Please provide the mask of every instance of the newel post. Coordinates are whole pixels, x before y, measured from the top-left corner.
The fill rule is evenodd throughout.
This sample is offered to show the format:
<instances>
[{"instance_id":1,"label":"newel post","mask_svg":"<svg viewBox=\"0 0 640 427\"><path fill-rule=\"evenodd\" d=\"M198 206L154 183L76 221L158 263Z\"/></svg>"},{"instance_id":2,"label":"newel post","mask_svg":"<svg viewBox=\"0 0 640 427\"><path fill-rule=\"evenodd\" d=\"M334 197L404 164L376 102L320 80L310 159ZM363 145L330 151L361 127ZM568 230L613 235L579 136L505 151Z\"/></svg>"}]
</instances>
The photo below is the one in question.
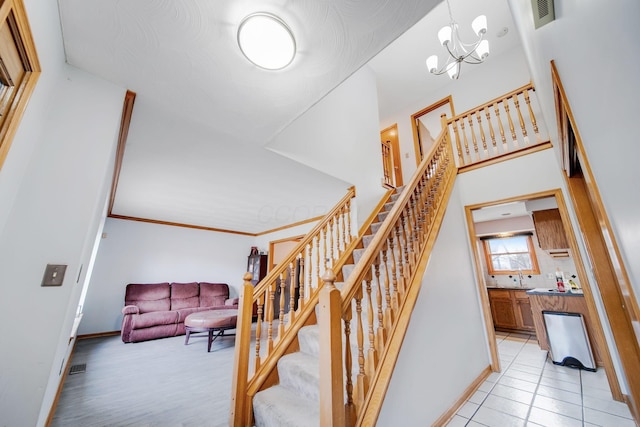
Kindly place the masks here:
<instances>
[{"instance_id":1,"label":"newel post","mask_svg":"<svg viewBox=\"0 0 640 427\"><path fill-rule=\"evenodd\" d=\"M340 291L333 285L336 277L333 271L329 268L322 278L324 285L320 291L319 300L320 311L319 315L320 337L320 426L342 427L345 425L344 406L344 398L341 321L342 306Z\"/></svg>"},{"instance_id":2,"label":"newel post","mask_svg":"<svg viewBox=\"0 0 640 427\"><path fill-rule=\"evenodd\" d=\"M236 332L236 338L231 400L229 423L230 426L243 426L249 424L249 420L245 419L248 413L250 402L248 402L247 391L249 359L253 310L253 295L254 287L251 282L253 275L248 272L243 275L244 282L240 291Z\"/></svg>"}]
</instances>

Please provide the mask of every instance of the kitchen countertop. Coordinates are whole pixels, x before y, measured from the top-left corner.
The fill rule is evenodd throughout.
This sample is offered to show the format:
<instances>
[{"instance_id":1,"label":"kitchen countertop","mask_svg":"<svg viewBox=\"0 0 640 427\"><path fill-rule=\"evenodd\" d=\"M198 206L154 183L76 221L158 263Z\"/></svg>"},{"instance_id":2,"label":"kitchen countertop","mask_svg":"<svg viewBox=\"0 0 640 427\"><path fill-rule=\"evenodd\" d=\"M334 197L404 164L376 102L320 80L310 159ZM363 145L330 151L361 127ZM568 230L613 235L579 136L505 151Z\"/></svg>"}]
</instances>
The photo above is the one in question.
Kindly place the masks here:
<instances>
[{"instance_id":1,"label":"kitchen countertop","mask_svg":"<svg viewBox=\"0 0 640 427\"><path fill-rule=\"evenodd\" d=\"M558 296L583 296L583 292L581 289L572 291L560 292L556 289L550 288L552 289L544 288L537 288L533 289L527 290L527 295L535 295Z\"/></svg>"},{"instance_id":2,"label":"kitchen countertop","mask_svg":"<svg viewBox=\"0 0 640 427\"><path fill-rule=\"evenodd\" d=\"M522 290L527 291L532 290L534 289L529 287L523 286L524 287L514 286L488 286L485 288L490 289L510 290Z\"/></svg>"}]
</instances>

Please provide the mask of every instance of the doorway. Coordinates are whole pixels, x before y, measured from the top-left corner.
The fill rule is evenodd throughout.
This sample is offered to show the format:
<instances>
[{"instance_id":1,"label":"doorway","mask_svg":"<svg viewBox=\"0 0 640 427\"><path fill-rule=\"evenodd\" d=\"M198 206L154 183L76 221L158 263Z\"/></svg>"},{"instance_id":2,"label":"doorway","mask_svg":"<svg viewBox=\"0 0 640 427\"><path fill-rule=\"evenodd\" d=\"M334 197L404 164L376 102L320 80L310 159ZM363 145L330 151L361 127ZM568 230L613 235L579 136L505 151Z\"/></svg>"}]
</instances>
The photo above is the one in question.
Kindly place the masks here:
<instances>
[{"instance_id":1,"label":"doorway","mask_svg":"<svg viewBox=\"0 0 640 427\"><path fill-rule=\"evenodd\" d=\"M419 165L423 158L428 154L436 139L442 130L442 125L441 116L446 115L451 119L455 114L452 97L450 95L413 114L411 118L414 142L416 165Z\"/></svg>"},{"instance_id":2,"label":"doorway","mask_svg":"<svg viewBox=\"0 0 640 427\"><path fill-rule=\"evenodd\" d=\"M381 131L380 135L383 167L383 186L387 188L394 188L402 186L403 182L400 150L398 136L397 123Z\"/></svg>"},{"instance_id":3,"label":"doorway","mask_svg":"<svg viewBox=\"0 0 640 427\"><path fill-rule=\"evenodd\" d=\"M465 207L471 246L473 250L477 278L492 362L491 367L496 372L501 371L496 340L496 329L501 330L512 328L520 330L530 325L523 313L533 314L535 330L541 349L549 349L543 322L535 323L535 310L529 309L529 297L524 305L517 295L511 296L513 324L504 314L508 300L499 300L499 318L495 321L497 303L491 300L490 294L495 289L498 294L506 294L512 290L526 296L522 289L550 289L556 286L555 271L563 271L567 282L572 281L581 288L584 297L558 297L563 298L581 298L589 337L598 363L605 371L614 400L624 400L606 341L591 289L561 190L557 189ZM505 237L518 236L523 242L532 240L535 247L521 243L518 249L493 254L487 253L485 241L489 237ZM549 240L548 232L542 232L542 221L536 221L536 212L557 211L557 222L551 227L556 235L552 240L557 240L558 234L563 234L566 243L555 244L566 248L544 247L543 241ZM526 259L525 252L533 258Z\"/></svg>"},{"instance_id":4,"label":"doorway","mask_svg":"<svg viewBox=\"0 0 640 427\"><path fill-rule=\"evenodd\" d=\"M569 194L575 207L576 215L592 270L611 329L626 381L628 395L626 399L636 420L640 419L640 376L637 371L640 364L640 339L634 330L634 325L640 324L640 310L608 218L587 158L585 150L555 64L551 60L551 72L556 108L559 136L562 152L562 162Z\"/></svg>"}]
</instances>

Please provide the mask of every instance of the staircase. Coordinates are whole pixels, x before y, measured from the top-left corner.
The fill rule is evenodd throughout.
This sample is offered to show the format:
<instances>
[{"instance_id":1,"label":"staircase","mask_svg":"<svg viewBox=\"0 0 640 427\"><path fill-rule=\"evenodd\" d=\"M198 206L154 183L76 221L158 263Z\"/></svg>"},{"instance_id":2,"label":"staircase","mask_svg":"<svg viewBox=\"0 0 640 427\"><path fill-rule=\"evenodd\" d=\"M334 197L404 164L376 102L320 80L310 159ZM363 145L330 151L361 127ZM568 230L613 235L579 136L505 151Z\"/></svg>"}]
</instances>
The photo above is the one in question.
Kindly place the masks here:
<instances>
[{"instance_id":1,"label":"staircase","mask_svg":"<svg viewBox=\"0 0 640 427\"><path fill-rule=\"evenodd\" d=\"M402 192L397 192L362 225L365 235L356 236L351 229L351 202L355 195L355 187L327 214L274 270L254 288L247 272L241 293L236 340L230 426L366 426L375 424L391 379L418 295L426 267L443 219L456 175L462 172L550 148L537 125L531 104L534 87L526 85L505 95L450 119L442 117L442 131ZM284 312L286 287L291 285L289 294L294 295L296 282L300 290L297 308ZM292 296L288 306L297 307ZM279 313L273 313L276 306L281 308Z\"/></svg>"},{"instance_id":2,"label":"staircase","mask_svg":"<svg viewBox=\"0 0 640 427\"><path fill-rule=\"evenodd\" d=\"M320 378L319 370L320 340L319 326L316 324L303 327L299 330L297 336L300 350L281 357L276 366L280 383L259 392L253 397L253 408L256 427L293 427L316 426L320 425L320 415L319 406L320 394L319 390ZM351 273L378 231L402 191L403 187L396 189L376 217L376 222L372 223L362 238L363 248L355 248L352 253L352 263L346 264L342 267L342 276L346 279ZM336 287L340 290L345 282L336 282ZM352 351L357 354L357 349L354 345Z\"/></svg>"}]
</instances>

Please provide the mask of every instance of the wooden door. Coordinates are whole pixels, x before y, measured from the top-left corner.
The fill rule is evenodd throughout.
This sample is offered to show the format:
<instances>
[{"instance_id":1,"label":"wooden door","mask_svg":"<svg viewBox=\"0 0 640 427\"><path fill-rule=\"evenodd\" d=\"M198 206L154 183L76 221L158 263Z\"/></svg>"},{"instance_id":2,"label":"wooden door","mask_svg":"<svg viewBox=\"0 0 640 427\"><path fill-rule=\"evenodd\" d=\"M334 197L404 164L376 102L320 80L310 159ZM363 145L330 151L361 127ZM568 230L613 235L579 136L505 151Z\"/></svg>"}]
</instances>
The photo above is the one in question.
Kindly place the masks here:
<instances>
[{"instance_id":1,"label":"wooden door","mask_svg":"<svg viewBox=\"0 0 640 427\"><path fill-rule=\"evenodd\" d=\"M395 124L381 131L381 146L383 166L383 185L390 188L399 187L403 185L400 150L397 129L397 124Z\"/></svg>"}]
</instances>

